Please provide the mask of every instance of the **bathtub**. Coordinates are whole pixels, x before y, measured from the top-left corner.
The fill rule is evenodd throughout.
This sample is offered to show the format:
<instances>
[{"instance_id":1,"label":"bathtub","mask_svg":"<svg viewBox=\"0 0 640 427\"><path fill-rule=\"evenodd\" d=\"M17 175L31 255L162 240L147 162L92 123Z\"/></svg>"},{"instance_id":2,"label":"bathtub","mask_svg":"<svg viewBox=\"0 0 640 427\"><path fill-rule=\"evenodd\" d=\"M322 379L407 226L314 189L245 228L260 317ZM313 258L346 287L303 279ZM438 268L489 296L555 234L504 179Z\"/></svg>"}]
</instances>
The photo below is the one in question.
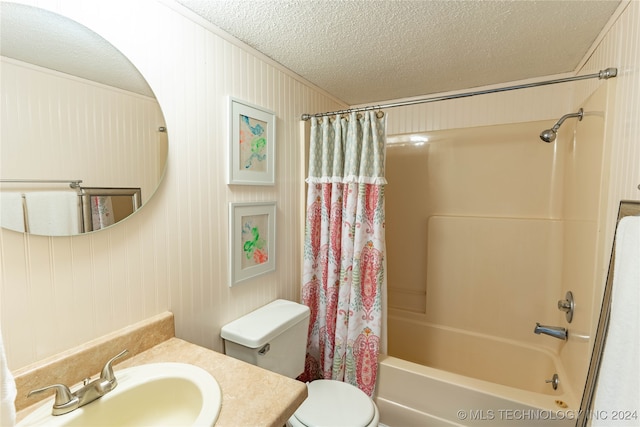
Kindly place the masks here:
<instances>
[{"instance_id":1,"label":"bathtub","mask_svg":"<svg viewBox=\"0 0 640 427\"><path fill-rule=\"evenodd\" d=\"M579 402L562 383L566 376L558 357L551 351L516 342L434 325L393 321L389 322L406 333L417 327L422 328L422 342L411 341L411 347L395 349L390 340L390 349L395 350L393 355L380 356L377 388L375 398L381 414L381 423L389 427L432 426L530 426L574 426L578 414ZM560 379L557 390L544 380L551 379L555 372ZM395 336L390 327L389 338Z\"/></svg>"}]
</instances>

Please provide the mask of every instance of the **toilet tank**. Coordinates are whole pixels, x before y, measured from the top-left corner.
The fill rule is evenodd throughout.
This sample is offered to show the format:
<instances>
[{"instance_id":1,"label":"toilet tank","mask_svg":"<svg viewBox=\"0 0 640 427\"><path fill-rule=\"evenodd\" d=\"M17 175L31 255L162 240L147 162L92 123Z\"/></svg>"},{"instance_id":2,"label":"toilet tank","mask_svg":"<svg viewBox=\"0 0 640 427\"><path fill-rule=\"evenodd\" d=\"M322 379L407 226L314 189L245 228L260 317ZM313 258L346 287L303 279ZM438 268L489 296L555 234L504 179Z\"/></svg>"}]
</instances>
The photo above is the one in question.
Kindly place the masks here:
<instances>
[{"instance_id":1,"label":"toilet tank","mask_svg":"<svg viewBox=\"0 0 640 427\"><path fill-rule=\"evenodd\" d=\"M307 306L286 300L276 300L222 327L221 335L225 343L225 354L271 371L293 378L299 376L304 370L310 310Z\"/></svg>"}]
</instances>

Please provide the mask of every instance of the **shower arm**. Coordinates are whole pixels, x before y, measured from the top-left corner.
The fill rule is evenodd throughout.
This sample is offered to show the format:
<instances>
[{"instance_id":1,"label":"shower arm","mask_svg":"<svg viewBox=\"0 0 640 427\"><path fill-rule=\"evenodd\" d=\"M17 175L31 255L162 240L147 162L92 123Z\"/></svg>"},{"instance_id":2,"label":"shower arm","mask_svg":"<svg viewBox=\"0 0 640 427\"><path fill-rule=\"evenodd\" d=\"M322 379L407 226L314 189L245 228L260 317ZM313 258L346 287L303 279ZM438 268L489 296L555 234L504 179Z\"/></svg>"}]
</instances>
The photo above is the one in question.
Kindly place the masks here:
<instances>
[{"instance_id":1,"label":"shower arm","mask_svg":"<svg viewBox=\"0 0 640 427\"><path fill-rule=\"evenodd\" d=\"M569 118L578 117L580 122L582 120L584 113L582 108L580 108L580 110L576 113L570 113L565 115L560 118L552 128L555 131L557 131L564 121Z\"/></svg>"}]
</instances>

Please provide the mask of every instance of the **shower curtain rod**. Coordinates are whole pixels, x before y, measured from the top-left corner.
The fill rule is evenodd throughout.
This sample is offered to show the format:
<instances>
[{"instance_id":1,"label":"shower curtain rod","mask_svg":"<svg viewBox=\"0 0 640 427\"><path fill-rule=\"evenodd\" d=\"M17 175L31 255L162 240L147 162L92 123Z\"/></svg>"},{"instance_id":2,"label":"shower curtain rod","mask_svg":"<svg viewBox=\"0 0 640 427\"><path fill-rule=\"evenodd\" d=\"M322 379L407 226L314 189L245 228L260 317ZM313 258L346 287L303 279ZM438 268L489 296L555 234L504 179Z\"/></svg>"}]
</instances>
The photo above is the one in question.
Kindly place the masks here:
<instances>
[{"instance_id":1,"label":"shower curtain rod","mask_svg":"<svg viewBox=\"0 0 640 427\"><path fill-rule=\"evenodd\" d=\"M80 180L48 180L26 179L0 179L0 182L7 183L69 183L71 188L79 188L81 183L84 181Z\"/></svg>"},{"instance_id":2,"label":"shower curtain rod","mask_svg":"<svg viewBox=\"0 0 640 427\"><path fill-rule=\"evenodd\" d=\"M608 68L597 73L590 74L537 82L512 86L463 93L427 98L399 102L387 104L361 107L330 112L311 114L303 114L300 119L306 121L313 117L322 117L340 114L355 112L377 110L426 103L455 99L487 94L509 91L519 89L528 88L580 80L596 78L601 79L608 79L617 75L617 68Z\"/></svg>"}]
</instances>

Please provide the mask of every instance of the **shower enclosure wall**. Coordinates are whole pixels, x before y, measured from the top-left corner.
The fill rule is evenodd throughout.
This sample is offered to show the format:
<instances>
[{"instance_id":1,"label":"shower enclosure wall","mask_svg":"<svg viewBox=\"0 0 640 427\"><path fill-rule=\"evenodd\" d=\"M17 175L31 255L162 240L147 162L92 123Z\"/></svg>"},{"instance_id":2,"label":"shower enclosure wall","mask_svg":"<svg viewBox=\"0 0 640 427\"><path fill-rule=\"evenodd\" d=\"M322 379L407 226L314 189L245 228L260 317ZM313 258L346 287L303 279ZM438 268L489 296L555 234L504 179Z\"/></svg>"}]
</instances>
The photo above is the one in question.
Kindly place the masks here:
<instances>
[{"instance_id":1,"label":"shower enclosure wall","mask_svg":"<svg viewBox=\"0 0 640 427\"><path fill-rule=\"evenodd\" d=\"M463 423L449 403L437 400L447 395L460 408L488 408L477 395L465 403L460 397L478 386L482 396L500 396L533 409L577 411L584 386L592 344L593 313L601 298L596 267L603 162L604 114L607 90L601 89L584 104L584 120L566 120L553 143L540 142L539 133L550 126L549 121L543 121L390 136L387 152L386 225L388 272L388 357L381 361L378 397L384 424L396 425L384 416L403 406L413 407L412 411ZM568 341L533 333L536 322L569 329ZM576 301L572 323L568 323L564 312L558 309L558 303L571 290ZM412 366L430 378L426 383L403 377ZM406 402L393 383L424 388L406 392ZM508 405L503 400L493 401L495 411ZM458 392L446 392L457 382L461 387ZM559 379L557 389L553 387L554 374ZM443 415L443 408L452 409Z\"/></svg>"}]
</instances>

